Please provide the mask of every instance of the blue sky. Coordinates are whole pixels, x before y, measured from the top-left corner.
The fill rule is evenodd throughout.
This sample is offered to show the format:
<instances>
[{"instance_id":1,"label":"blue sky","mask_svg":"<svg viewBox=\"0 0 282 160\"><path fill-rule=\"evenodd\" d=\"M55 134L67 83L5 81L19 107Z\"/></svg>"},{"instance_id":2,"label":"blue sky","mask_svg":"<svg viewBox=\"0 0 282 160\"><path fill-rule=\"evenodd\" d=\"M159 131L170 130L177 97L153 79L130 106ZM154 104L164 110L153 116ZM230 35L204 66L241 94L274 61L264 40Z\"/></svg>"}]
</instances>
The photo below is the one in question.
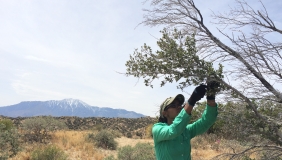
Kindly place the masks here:
<instances>
[{"instance_id":1,"label":"blue sky","mask_svg":"<svg viewBox=\"0 0 282 160\"><path fill-rule=\"evenodd\" d=\"M158 106L165 98L181 93L188 99L189 95L176 89L176 84L169 84L164 87L160 87L158 82L153 89L144 85L143 80L118 74L117 72L125 72L125 63L136 48L140 48L142 44L146 43L156 49L156 38L160 38L159 30L163 27L151 28L141 25L135 28L142 20L143 13L142 8L148 7L148 4L143 5L142 1L124 0L85 0L81 1L67 0L0 0L0 18L1 22L0 29L0 87L1 106L16 104L22 101L32 101L61 100L67 98L79 99L90 105L101 107L121 108L151 116L157 116ZM212 11L222 11L234 2L230 0L215 0L211 2L201 0L196 2L204 16L209 16ZM281 2L267 3L268 7L277 13ZM190 87L185 91L189 93L195 88ZM207 24L210 18L207 17Z\"/></svg>"}]
</instances>

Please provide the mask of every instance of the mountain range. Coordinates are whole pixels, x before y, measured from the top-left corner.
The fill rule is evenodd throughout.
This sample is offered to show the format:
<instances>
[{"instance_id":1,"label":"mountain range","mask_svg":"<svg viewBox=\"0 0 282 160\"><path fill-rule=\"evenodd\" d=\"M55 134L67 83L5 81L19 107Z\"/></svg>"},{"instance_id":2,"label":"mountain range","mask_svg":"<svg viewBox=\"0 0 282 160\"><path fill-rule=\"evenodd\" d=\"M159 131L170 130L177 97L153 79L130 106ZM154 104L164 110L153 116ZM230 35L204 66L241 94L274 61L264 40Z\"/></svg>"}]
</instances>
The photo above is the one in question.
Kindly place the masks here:
<instances>
[{"instance_id":1,"label":"mountain range","mask_svg":"<svg viewBox=\"0 0 282 160\"><path fill-rule=\"evenodd\" d=\"M64 99L62 100L39 101L25 101L18 104L7 106L0 107L0 115L11 117L30 117L43 115L50 116L58 117L62 116L66 116L89 117L106 117L113 118L111 117L130 118L138 118L146 116L132 111L128 111L123 109L116 109L105 107L101 107L91 106L87 104L82 101L75 99Z\"/></svg>"}]
</instances>

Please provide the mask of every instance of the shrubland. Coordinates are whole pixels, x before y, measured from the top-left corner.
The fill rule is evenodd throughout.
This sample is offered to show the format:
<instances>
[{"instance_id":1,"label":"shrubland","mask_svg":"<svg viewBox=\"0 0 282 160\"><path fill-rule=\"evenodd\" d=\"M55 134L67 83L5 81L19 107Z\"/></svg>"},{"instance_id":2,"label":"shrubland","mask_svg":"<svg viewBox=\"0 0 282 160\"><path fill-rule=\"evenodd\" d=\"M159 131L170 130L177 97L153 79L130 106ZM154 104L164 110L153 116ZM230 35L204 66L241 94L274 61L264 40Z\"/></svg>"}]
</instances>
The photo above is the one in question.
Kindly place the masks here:
<instances>
[{"instance_id":1,"label":"shrubland","mask_svg":"<svg viewBox=\"0 0 282 160\"><path fill-rule=\"evenodd\" d=\"M133 132L133 137L128 138L125 131L124 134L113 128L106 128L99 126L83 130L75 130L67 128L60 128L61 124L66 122L55 117L56 121L50 120L51 117L40 117L51 123L50 126L53 126L55 129L49 132L47 130L48 136L42 140L33 140L27 139L25 133L32 134L38 132L32 132L30 127L28 132L24 123L38 119L36 117L27 119L30 121L23 120L17 129L11 119L0 119L0 123L2 127L1 132L1 142L6 139L5 143L1 143L2 150L0 158L14 160L43 159L48 156L53 157L62 156L57 159L83 160L91 160L95 159L100 160L107 159L105 160L136 159L154 159L153 142L150 131L156 118L152 118L152 121L148 121L148 125L137 130L141 133ZM263 126L261 122L252 120L253 113L247 108L249 107L238 103L229 103L227 104L219 104L219 114L216 123L205 134L196 137L191 141L192 149L192 157L199 160L220 159L229 159L231 156L236 155L234 159L259 160L265 159L266 155L269 157L267 148L258 152L256 148L249 148L255 144L262 144L256 147L270 146L279 148L279 146L271 141L271 136L267 137L259 133L268 131L267 126ZM199 118L205 107L206 103L198 103L193 111L191 123ZM271 114L275 116L279 116L280 111L276 110L267 110L263 107L259 108L268 114ZM231 109L240 105L242 109L235 112ZM281 153L278 152L274 160L281 160ZM40 132L44 133L44 128Z\"/></svg>"},{"instance_id":2,"label":"shrubland","mask_svg":"<svg viewBox=\"0 0 282 160\"><path fill-rule=\"evenodd\" d=\"M3 119L1 120L0 121L0 159L2 159L4 160L14 156L17 154L20 148L19 135L17 130L14 126L12 121L8 119Z\"/></svg>"}]
</instances>

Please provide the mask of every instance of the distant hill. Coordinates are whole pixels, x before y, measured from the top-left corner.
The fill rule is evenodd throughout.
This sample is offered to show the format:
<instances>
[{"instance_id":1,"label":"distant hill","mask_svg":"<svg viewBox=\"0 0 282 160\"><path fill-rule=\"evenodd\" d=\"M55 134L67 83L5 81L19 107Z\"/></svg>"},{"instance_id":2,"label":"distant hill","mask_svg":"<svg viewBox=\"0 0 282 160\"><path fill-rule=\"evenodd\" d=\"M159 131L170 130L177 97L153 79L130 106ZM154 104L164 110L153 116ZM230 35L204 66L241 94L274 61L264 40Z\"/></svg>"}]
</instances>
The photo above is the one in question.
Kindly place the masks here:
<instances>
[{"instance_id":1,"label":"distant hill","mask_svg":"<svg viewBox=\"0 0 282 160\"><path fill-rule=\"evenodd\" d=\"M48 115L56 117L65 116L89 117L106 117L113 118L111 117L132 118L138 118L146 116L132 111L128 111L123 109L116 109L104 107L101 107L91 106L79 100L75 99L65 99L63 100L38 101L25 101L18 104L8 106L0 107L0 115L11 117L30 117L44 115Z\"/></svg>"}]
</instances>

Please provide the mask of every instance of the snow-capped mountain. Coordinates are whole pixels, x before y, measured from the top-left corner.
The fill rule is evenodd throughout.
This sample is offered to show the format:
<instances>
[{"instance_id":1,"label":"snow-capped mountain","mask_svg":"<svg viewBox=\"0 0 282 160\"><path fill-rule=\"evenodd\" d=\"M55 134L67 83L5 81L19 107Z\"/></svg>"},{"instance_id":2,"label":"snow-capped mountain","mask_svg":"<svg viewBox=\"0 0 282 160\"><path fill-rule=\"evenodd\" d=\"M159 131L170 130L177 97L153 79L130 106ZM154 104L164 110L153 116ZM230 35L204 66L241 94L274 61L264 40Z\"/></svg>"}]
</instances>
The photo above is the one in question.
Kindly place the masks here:
<instances>
[{"instance_id":1,"label":"snow-capped mountain","mask_svg":"<svg viewBox=\"0 0 282 160\"><path fill-rule=\"evenodd\" d=\"M128 111L123 109L115 109L103 107L90 106L82 101L75 99L65 99L63 100L38 101L28 101L22 102L18 104L8 106L0 107L0 115L11 117L29 117L43 115L49 115L57 117L62 116L68 116L89 117L114 117L131 118L135 118L144 117L144 115L132 111Z\"/></svg>"}]
</instances>

